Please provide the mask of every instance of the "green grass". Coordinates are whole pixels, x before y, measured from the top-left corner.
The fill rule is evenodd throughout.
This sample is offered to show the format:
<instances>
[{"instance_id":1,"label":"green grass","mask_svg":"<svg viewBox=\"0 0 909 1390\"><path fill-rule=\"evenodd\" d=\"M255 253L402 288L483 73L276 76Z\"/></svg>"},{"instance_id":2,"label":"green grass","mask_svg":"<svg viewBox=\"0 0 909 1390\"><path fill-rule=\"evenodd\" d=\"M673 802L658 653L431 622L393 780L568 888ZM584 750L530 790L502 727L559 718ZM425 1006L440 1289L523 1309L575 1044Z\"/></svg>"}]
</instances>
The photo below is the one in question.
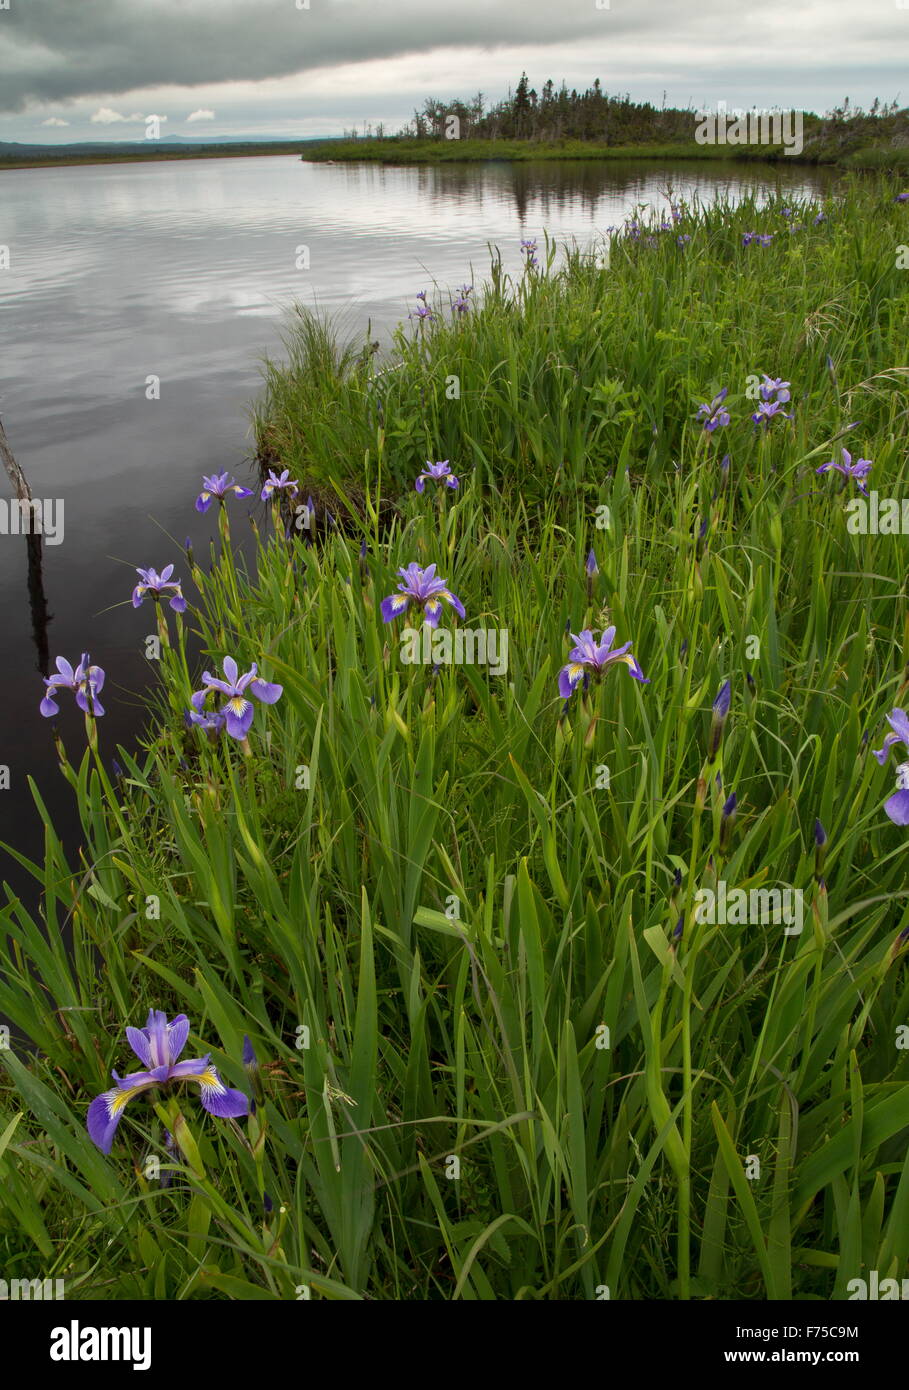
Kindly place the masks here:
<instances>
[{"instance_id":1,"label":"green grass","mask_svg":"<svg viewBox=\"0 0 909 1390\"><path fill-rule=\"evenodd\" d=\"M512 281L497 260L471 311L456 320L443 293L428 326L401 325L389 361L335 343L330 326L299 313L289 328L287 362L269 365L256 423L263 456L286 467L319 502L314 545L263 533L249 571L223 542L210 573L184 559L181 575L210 669L227 653L285 687L277 705L258 706L249 751L185 730L179 715L194 685L174 615L149 745L116 784L71 720L61 720L85 836L79 860L67 859L47 813L45 860L29 865L42 896L39 917L11 896L0 914L0 1008L29 1041L0 1052L0 1246L5 1270L67 1279L67 1297L227 1298L434 1299L622 1299L843 1297L849 1278L907 1274L909 1197L906 950L894 946L909 921L905 834L882 811L895 779L870 756L905 693L909 644L905 536L849 534L839 475L813 471L845 446L874 463L870 486L899 499L907 487L905 330L909 272L895 268L909 213L883 182L845 183L817 227L814 206L795 210L802 231L752 204L691 210L678 229L589 251L546 249L541 268ZM205 1116L195 1099L129 1106L108 1158L87 1140L84 1113L113 1068L132 1069L122 1030L153 1006L191 1017L190 1057L209 1051L230 1086L243 1087L242 1035L255 1043L265 1096L255 1119L234 1123ZM378 606L411 560L435 565L467 608L466 626L508 630L509 668L407 666ZM804 892L804 929L697 923L694 892L722 880L732 887L787 885ZM556 684L573 632L613 623L651 681L641 686L619 667L564 708ZM747 380L764 372L792 381L793 421L756 435ZM717 761L708 763L711 702L729 678L733 702ZM449 458L459 490L414 492L424 461ZM708 436L694 413L724 385L732 424ZM813 849L816 817L829 835L821 883ZM740 245L743 231L781 228L770 247ZM734 789L739 813L721 840L721 804ZM150 1153L174 1176L164 1187L145 1163ZM162 1147L162 1123L178 1137L177 1158Z\"/></svg>"},{"instance_id":2,"label":"green grass","mask_svg":"<svg viewBox=\"0 0 909 1390\"><path fill-rule=\"evenodd\" d=\"M449 139L399 137L346 139L314 144L302 156L308 162L372 162L396 165L503 161L520 162L547 160L649 160L665 162L674 160L776 162L786 165L812 164L841 165L845 168L902 172L909 170L909 149L883 138L856 146L844 136L807 136L804 149L796 156L781 145L698 144L695 140L612 145L590 140L566 139L557 142L520 139Z\"/></svg>"},{"instance_id":3,"label":"green grass","mask_svg":"<svg viewBox=\"0 0 909 1390\"><path fill-rule=\"evenodd\" d=\"M511 139L416 139L400 137L336 140L315 146L302 156L309 162L354 161L400 164L503 160L518 162L545 160L609 159L651 159L661 161L677 159L731 159L736 154L732 147L700 145L695 142L668 142L631 145L609 145L594 141L568 139L557 142ZM771 151L760 151L760 157L767 158Z\"/></svg>"}]
</instances>

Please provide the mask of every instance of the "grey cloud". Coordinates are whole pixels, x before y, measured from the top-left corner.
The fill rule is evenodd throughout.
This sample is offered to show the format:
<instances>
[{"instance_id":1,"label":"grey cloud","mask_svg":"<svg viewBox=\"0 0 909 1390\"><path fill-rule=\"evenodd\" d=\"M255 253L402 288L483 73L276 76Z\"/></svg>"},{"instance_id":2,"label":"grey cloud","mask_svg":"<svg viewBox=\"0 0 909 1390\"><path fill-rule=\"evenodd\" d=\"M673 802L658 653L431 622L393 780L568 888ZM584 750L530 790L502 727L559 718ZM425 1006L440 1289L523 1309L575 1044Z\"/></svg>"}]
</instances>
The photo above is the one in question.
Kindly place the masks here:
<instances>
[{"instance_id":1,"label":"grey cloud","mask_svg":"<svg viewBox=\"0 0 909 1390\"><path fill-rule=\"evenodd\" d=\"M798 8L786 0L731 6L728 0L700 0L695 7L676 0L613 0L611 9L598 9L594 0L310 0L310 10L297 10L295 0L11 0L11 10L0 12L0 110L19 113L35 105L98 97L105 106L141 88L210 86L222 82L261 81L349 63L426 53L433 49L526 49L534 81L571 75L547 70L549 49L570 44L595 57L606 88L623 90L637 78L638 94L657 98L664 87L684 83L698 101L725 79L757 85L796 76L807 101L814 84L845 93L859 70L878 73L881 97L896 96L889 83L901 79L900 47L909 33L909 11L891 3L858 12L853 0L810 0ZM467 94L476 84L468 61L460 85L437 95ZM424 94L438 87L428 62Z\"/></svg>"},{"instance_id":2,"label":"grey cloud","mask_svg":"<svg viewBox=\"0 0 909 1390\"><path fill-rule=\"evenodd\" d=\"M214 3L210 0L183 0L177 5L159 0L12 0L11 10L0 17L0 110L21 111L29 104L129 92L141 87L185 86L280 77L319 67L425 51L437 46L548 43L603 33L604 17L591 0L565 5L517 0L463 0L450 4L426 3L422 0L311 0L311 10L297 10L293 0L248 0L244 3ZM610 30L617 33L614 14L609 15Z\"/></svg>"}]
</instances>

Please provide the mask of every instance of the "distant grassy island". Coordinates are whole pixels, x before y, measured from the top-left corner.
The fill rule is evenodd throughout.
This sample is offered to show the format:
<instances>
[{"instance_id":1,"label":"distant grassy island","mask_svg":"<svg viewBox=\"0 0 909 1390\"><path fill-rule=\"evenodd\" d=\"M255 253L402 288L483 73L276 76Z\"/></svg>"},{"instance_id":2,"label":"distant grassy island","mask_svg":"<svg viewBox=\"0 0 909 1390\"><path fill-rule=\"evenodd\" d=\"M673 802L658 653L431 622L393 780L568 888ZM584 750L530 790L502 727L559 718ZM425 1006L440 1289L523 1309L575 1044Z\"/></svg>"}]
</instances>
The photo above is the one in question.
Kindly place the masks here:
<instances>
[{"instance_id":1,"label":"distant grassy island","mask_svg":"<svg viewBox=\"0 0 909 1390\"><path fill-rule=\"evenodd\" d=\"M298 155L308 158L309 141L199 143L176 144L143 140L143 141L102 144L68 144L56 146L16 144L0 142L0 169L171 160L208 158L215 159L261 156Z\"/></svg>"},{"instance_id":2,"label":"distant grassy island","mask_svg":"<svg viewBox=\"0 0 909 1390\"><path fill-rule=\"evenodd\" d=\"M382 126L347 132L345 138L312 143L302 157L313 162L368 161L393 165L493 160L640 159L694 159L775 160L889 171L909 170L909 110L875 101L868 112L850 105L849 100L822 116L807 112L785 113L799 124L798 148L774 125L772 141L736 143L731 128L714 143L703 143L697 138L703 112L634 102L627 96L612 96L603 91L598 80L584 92L555 87L550 79L538 95L523 74L513 94L487 110L481 93L469 101L429 99L399 133L387 136ZM723 121L724 131L733 124L734 114L730 109Z\"/></svg>"},{"instance_id":3,"label":"distant grassy island","mask_svg":"<svg viewBox=\"0 0 909 1390\"><path fill-rule=\"evenodd\" d=\"M550 160L734 160L740 162L779 162L833 166L857 170L909 171L909 147L895 150L885 146L864 146L853 152L843 154L807 147L798 155L786 156L783 145L759 146L701 145L691 142L611 146L598 142L577 141L549 142L490 140L407 139L394 137L372 137L323 142L300 155L308 163L368 162L395 165L435 164L490 161L524 162Z\"/></svg>"}]
</instances>

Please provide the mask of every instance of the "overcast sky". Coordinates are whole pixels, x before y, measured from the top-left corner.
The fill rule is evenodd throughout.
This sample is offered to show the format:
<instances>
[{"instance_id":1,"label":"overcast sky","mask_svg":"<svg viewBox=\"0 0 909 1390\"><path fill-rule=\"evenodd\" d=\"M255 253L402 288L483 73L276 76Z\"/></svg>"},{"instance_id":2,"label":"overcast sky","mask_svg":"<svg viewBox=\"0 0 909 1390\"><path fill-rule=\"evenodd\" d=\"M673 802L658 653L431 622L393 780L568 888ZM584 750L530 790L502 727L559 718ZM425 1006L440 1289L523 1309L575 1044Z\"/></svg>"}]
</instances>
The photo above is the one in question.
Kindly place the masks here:
<instances>
[{"instance_id":1,"label":"overcast sky","mask_svg":"<svg viewBox=\"0 0 909 1390\"><path fill-rule=\"evenodd\" d=\"M334 134L365 121L399 127L426 96L467 97L479 90L498 100L525 70L537 90L548 77L582 88L599 76L605 90L680 106L778 107L823 111L846 97L868 106L875 96L909 105L909 0L757 0L751 4L722 0L613 0L555 0L308 0L226 0L0 0L0 140L55 142L143 138L148 114L163 117L162 135L279 137Z\"/></svg>"}]
</instances>

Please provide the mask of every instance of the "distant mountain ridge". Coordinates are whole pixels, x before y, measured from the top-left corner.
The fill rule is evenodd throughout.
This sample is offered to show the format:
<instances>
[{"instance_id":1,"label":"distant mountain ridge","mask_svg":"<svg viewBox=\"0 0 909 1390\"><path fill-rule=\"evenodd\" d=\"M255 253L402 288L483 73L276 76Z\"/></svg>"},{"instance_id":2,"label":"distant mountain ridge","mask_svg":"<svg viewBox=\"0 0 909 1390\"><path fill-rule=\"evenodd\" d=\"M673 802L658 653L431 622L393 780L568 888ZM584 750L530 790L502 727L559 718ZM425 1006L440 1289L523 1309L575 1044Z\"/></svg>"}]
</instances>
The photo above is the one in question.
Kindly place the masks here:
<instances>
[{"instance_id":1,"label":"distant mountain ridge","mask_svg":"<svg viewBox=\"0 0 909 1390\"><path fill-rule=\"evenodd\" d=\"M153 153L154 147L178 144L185 148L221 145L270 146L286 145L293 149L318 140L322 143L339 137L297 137L259 138L247 136L211 136L189 137L178 135L168 135L154 141L145 139L84 141L47 144L0 141L0 159L33 158L51 159L84 154L136 153L139 149Z\"/></svg>"}]
</instances>

